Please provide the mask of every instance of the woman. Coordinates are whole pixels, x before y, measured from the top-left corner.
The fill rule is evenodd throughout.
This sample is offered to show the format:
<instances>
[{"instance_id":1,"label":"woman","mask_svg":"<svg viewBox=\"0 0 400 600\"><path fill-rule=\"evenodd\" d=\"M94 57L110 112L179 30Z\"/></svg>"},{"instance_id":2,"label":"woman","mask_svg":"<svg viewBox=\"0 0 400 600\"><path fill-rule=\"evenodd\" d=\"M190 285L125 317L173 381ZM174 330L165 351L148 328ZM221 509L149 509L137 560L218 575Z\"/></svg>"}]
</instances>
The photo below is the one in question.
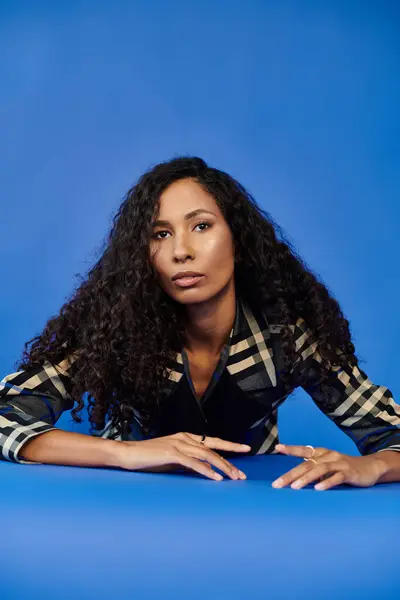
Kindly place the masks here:
<instances>
[{"instance_id":1,"label":"woman","mask_svg":"<svg viewBox=\"0 0 400 600\"><path fill-rule=\"evenodd\" d=\"M25 344L23 360L2 382L0 423L2 459L23 463L45 463L87 466L109 466L132 470L171 471L183 468L217 480L222 478L216 468L235 480L247 477L225 458L238 453L262 454L282 452L306 459L272 485L300 487L319 480L319 490L345 483L362 487L400 479L400 410L387 387L374 385L359 368L348 324L336 300L284 240L277 237L278 226L235 179L198 158L182 157L158 165L144 174L126 196L115 218L103 254L79 287L39 335ZM285 447L278 443L277 409L297 386L303 386L323 412L354 440L362 456L352 457L323 448ZM62 412L70 408L77 422L87 393L92 436L58 430L54 425Z\"/></svg>"}]
</instances>

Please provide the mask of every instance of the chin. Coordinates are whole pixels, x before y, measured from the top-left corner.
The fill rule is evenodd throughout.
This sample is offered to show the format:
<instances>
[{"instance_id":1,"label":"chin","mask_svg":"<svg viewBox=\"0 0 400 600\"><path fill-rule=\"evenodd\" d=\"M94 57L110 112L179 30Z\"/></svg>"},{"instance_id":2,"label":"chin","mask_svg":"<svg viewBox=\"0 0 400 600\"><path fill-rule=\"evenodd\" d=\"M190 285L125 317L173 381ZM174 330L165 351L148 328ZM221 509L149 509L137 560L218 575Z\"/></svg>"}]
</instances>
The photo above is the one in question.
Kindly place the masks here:
<instances>
[{"instance_id":1,"label":"chin","mask_svg":"<svg viewBox=\"0 0 400 600\"><path fill-rule=\"evenodd\" d=\"M215 298L223 292L224 288L219 288L213 292L202 290L190 289L186 290L181 294L174 293L174 299L178 302L183 305L190 305L207 302Z\"/></svg>"},{"instance_id":2,"label":"chin","mask_svg":"<svg viewBox=\"0 0 400 600\"><path fill-rule=\"evenodd\" d=\"M179 303L183 305L194 304L204 302L208 300L214 296L212 296L195 293L185 293L178 296L174 295L174 299Z\"/></svg>"}]
</instances>

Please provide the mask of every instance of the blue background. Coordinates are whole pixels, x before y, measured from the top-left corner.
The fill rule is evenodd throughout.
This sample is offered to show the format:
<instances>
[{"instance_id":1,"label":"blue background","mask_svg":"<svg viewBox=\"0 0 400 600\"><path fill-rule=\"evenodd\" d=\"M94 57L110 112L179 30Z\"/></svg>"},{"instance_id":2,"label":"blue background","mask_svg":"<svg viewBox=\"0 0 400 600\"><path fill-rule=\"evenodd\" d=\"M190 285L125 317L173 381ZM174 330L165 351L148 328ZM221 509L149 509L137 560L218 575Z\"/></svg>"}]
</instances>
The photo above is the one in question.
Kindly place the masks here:
<instances>
[{"instance_id":1,"label":"blue background","mask_svg":"<svg viewBox=\"0 0 400 600\"><path fill-rule=\"evenodd\" d=\"M84 274L94 261L125 192L147 167L178 154L196 154L239 179L277 220L305 260L336 296L349 320L361 366L375 383L388 386L398 401L400 390L398 375L399 297L399 121L399 4L395 1L267 1L184 1L36 2L0 2L0 119L1 234L0 361L1 377L13 371L25 341L40 333L48 318L56 314L77 283L75 272ZM281 441L288 443L310 443L356 454L355 445L315 408L308 396L300 389L287 401L280 414ZM58 422L63 428L83 430L74 426L68 413Z\"/></svg>"}]
</instances>

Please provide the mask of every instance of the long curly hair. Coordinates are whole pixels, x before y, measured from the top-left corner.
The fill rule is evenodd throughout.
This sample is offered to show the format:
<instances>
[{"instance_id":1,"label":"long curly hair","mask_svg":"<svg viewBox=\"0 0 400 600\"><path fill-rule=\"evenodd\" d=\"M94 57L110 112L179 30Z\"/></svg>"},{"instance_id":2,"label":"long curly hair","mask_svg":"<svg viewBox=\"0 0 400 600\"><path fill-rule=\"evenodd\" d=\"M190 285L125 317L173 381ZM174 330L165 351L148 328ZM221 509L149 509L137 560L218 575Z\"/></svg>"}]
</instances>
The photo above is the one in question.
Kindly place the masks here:
<instances>
[{"instance_id":1,"label":"long curly hair","mask_svg":"<svg viewBox=\"0 0 400 600\"><path fill-rule=\"evenodd\" d=\"M149 431L159 413L165 382L172 361L182 346L184 338L183 313L184 307L166 294L159 285L149 257L151 222L158 213L160 195L171 183L184 178L192 178L214 197L232 232L235 250L235 284L237 292L253 307L260 307L282 325L282 353L284 366L280 381L287 392L293 389L293 366L297 358L291 325L301 316L317 338L321 361L322 386L329 380L331 365L358 364L347 321L339 305L327 288L305 264L284 236L281 229L268 212L259 207L249 192L227 173L209 166L201 158L183 156L158 164L144 173L126 195L115 216L101 256L85 277L78 275L81 282L56 315L48 320L41 334L25 343L22 360L16 368L25 370L42 365L46 360L54 365L74 354L79 357L70 366L70 393L75 403L71 413L75 421L82 422L79 414L85 406L82 396L86 395L91 432L103 429L109 418L120 433L129 433L135 410L141 414L144 429Z\"/></svg>"}]
</instances>

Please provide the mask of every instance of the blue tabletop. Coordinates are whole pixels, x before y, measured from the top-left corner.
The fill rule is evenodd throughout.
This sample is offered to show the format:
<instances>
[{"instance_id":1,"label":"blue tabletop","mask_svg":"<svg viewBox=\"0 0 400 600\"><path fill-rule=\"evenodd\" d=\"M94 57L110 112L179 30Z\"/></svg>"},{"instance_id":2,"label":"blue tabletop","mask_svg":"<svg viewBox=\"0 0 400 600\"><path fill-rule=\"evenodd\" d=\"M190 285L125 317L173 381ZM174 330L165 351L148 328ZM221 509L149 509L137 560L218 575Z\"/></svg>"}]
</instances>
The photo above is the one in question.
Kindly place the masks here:
<instances>
[{"instance_id":1,"label":"blue tabletop","mask_svg":"<svg viewBox=\"0 0 400 600\"><path fill-rule=\"evenodd\" d=\"M400 598L400 577L398 553L400 484L383 484L363 489L344 486L319 493L310 486L300 491L271 488L272 481L301 461L297 458L282 456L249 456L230 459L249 476L246 481L212 481L195 474L157 474L105 469L0 463L2 533L1 600L85 598L192 599L241 599L292 598L355 599Z\"/></svg>"}]
</instances>

